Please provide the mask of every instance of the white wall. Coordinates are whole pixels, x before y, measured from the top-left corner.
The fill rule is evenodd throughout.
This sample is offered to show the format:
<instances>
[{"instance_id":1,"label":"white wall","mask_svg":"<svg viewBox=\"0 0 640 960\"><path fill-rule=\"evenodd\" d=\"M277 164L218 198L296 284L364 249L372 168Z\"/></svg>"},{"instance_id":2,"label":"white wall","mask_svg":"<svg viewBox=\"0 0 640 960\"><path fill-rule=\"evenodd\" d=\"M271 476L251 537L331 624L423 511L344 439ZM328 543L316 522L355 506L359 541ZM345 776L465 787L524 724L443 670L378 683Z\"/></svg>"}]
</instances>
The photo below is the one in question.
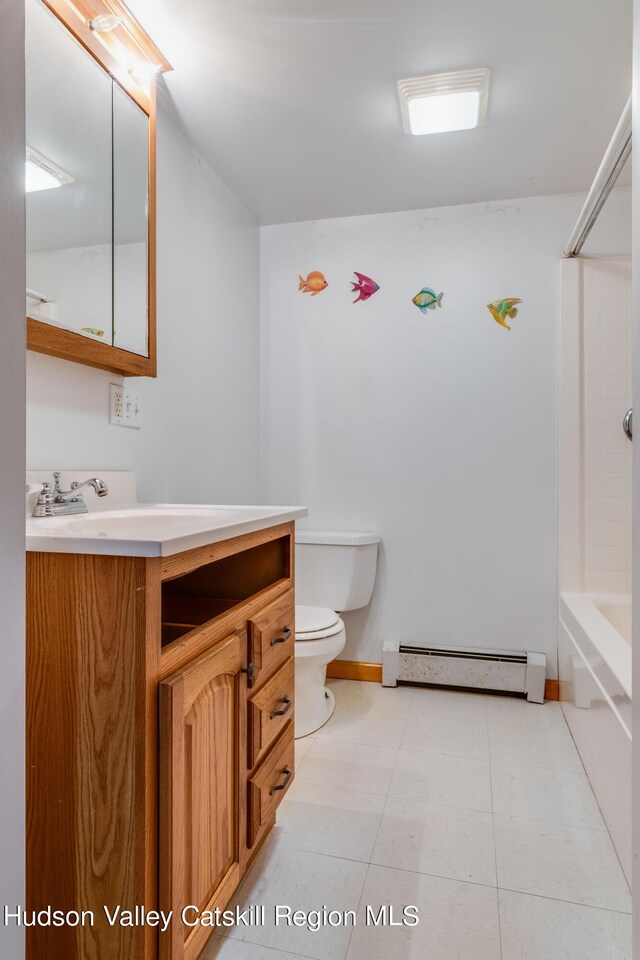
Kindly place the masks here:
<instances>
[{"instance_id":1,"label":"white wall","mask_svg":"<svg viewBox=\"0 0 640 960\"><path fill-rule=\"evenodd\" d=\"M158 116L158 378L131 381L143 391L145 423L140 432L108 425L108 383L122 379L101 371L36 354L28 354L28 429L27 460L29 468L132 468L138 470L140 498L194 501L249 501L257 499L259 311L259 230L250 216L165 117Z\"/></svg>"},{"instance_id":2,"label":"white wall","mask_svg":"<svg viewBox=\"0 0 640 960\"><path fill-rule=\"evenodd\" d=\"M382 639L545 651L552 677L556 670L558 261L583 200L580 196L530 199L268 227L262 229L261 500L308 504L310 527L378 530L383 538L376 591L369 609L348 615L345 658L380 662ZM628 192L612 197L589 247L593 252L624 253L629 249ZM490 300L514 295L524 299L511 333L496 325L485 306ZM354 269L372 276L382 288L369 302L354 304L348 283ZM444 292L443 308L423 316L410 300L426 284ZM298 292L297 276L317 268L326 274L330 287L313 298Z\"/></svg>"},{"instance_id":3,"label":"white wall","mask_svg":"<svg viewBox=\"0 0 640 960\"><path fill-rule=\"evenodd\" d=\"M24 223L24 8L21 3L2 5L2 27L0 33L0 250L0 334L2 345L0 352L0 394L2 398L2 414L0 418L0 448L3 452L0 473L0 767L2 774L0 785L0 903L8 904L24 903L24 768L24 425L24 292L25 288ZM0 935L2 956L16 960L24 955L24 942L21 930L5 927Z\"/></svg>"}]
</instances>

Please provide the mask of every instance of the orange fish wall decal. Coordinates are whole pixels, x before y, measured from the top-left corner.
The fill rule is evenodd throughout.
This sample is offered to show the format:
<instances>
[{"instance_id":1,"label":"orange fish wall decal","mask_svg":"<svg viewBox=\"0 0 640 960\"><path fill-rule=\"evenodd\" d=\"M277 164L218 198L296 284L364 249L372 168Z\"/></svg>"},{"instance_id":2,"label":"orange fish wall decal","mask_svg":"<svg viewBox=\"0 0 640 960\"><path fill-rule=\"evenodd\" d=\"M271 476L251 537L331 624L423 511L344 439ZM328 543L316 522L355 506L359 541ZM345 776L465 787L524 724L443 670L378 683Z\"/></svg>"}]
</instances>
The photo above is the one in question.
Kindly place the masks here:
<instances>
[{"instance_id":1,"label":"orange fish wall decal","mask_svg":"<svg viewBox=\"0 0 640 960\"><path fill-rule=\"evenodd\" d=\"M306 280L299 274L299 291L315 296L324 290L329 285L323 273L319 271L313 271L308 274Z\"/></svg>"}]
</instances>

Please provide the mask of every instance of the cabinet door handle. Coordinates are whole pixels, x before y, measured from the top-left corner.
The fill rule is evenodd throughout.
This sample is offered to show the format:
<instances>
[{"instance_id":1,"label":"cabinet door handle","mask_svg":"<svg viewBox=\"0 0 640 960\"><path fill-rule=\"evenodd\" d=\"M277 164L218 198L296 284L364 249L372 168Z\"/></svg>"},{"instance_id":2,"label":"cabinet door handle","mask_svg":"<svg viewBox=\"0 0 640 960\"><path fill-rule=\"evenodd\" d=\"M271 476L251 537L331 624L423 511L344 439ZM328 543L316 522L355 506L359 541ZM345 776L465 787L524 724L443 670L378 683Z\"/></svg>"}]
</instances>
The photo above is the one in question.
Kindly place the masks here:
<instances>
[{"instance_id":1,"label":"cabinet door handle","mask_svg":"<svg viewBox=\"0 0 640 960\"><path fill-rule=\"evenodd\" d=\"M285 715L292 706L292 702L289 697L285 696L280 702L284 705L281 709L274 709L270 714L270 718L271 720L279 716Z\"/></svg>"},{"instance_id":2,"label":"cabinet door handle","mask_svg":"<svg viewBox=\"0 0 640 960\"><path fill-rule=\"evenodd\" d=\"M271 639L271 644L272 646L276 644L283 643L289 639L292 635L292 630L288 625L283 628L282 634Z\"/></svg>"},{"instance_id":3,"label":"cabinet door handle","mask_svg":"<svg viewBox=\"0 0 640 960\"><path fill-rule=\"evenodd\" d=\"M248 685L249 687L253 686L254 681L255 677L255 664L250 662L247 668L241 668L241 672L246 673L248 680Z\"/></svg>"},{"instance_id":4,"label":"cabinet door handle","mask_svg":"<svg viewBox=\"0 0 640 960\"><path fill-rule=\"evenodd\" d=\"M271 787L270 792L270 797L275 792L285 789L292 775L292 771L290 770L288 766L285 766L282 771L285 775L283 782L280 784L275 784Z\"/></svg>"}]
</instances>

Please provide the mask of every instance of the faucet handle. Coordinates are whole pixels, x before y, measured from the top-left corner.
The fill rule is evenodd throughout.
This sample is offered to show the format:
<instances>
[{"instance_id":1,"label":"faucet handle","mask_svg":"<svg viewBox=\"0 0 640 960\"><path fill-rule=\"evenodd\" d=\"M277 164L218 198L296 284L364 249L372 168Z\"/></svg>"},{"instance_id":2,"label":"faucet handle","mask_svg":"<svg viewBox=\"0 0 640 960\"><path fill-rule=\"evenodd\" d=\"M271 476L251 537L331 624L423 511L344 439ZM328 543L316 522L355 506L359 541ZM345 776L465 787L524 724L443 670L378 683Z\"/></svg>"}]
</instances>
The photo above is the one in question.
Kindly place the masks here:
<instances>
[{"instance_id":1,"label":"faucet handle","mask_svg":"<svg viewBox=\"0 0 640 960\"><path fill-rule=\"evenodd\" d=\"M55 502L54 488L52 483L46 481L36 486L41 486L41 490L38 494L35 508L33 514L34 517L50 517L54 515L54 511L53 506Z\"/></svg>"}]
</instances>

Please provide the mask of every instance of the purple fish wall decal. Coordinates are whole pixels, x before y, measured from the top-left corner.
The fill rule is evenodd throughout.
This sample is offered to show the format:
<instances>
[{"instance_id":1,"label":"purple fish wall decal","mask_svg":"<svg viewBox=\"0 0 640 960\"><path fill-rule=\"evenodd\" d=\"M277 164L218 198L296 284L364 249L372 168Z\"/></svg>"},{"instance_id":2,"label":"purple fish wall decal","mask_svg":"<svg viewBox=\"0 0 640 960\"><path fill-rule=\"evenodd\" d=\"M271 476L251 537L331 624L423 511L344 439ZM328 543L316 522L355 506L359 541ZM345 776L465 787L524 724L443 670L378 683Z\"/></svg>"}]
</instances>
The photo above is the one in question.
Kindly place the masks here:
<instances>
[{"instance_id":1,"label":"purple fish wall decal","mask_svg":"<svg viewBox=\"0 0 640 960\"><path fill-rule=\"evenodd\" d=\"M354 275L358 278L358 282L351 281L352 288L352 292L358 291L358 297L352 302L366 301L380 289L379 285L371 278L354 270Z\"/></svg>"}]
</instances>

